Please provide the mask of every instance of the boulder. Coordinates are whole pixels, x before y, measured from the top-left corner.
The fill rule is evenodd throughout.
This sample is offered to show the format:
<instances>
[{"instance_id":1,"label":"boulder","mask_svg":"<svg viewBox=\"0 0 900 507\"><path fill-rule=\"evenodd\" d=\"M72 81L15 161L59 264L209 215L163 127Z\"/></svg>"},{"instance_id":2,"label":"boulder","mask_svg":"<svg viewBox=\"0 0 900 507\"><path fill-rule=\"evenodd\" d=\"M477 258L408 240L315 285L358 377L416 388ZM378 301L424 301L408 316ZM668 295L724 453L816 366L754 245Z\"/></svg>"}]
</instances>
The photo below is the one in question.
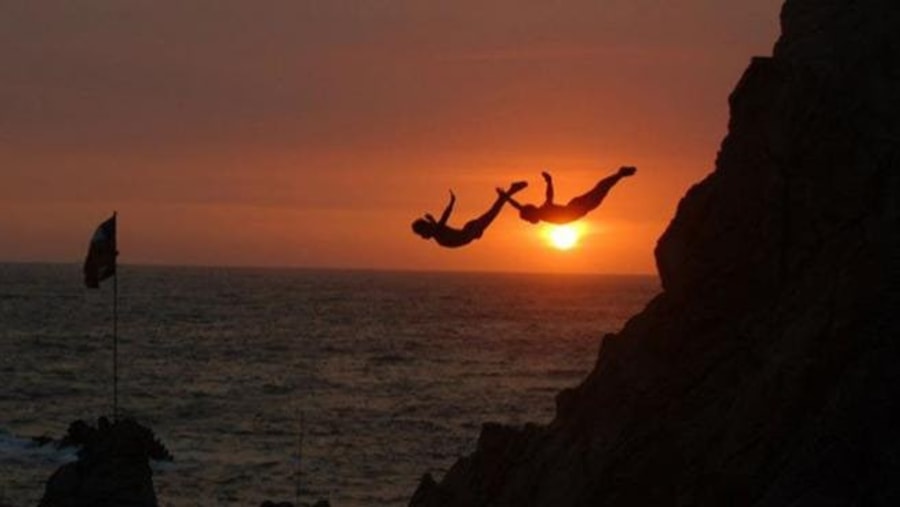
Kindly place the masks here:
<instances>
[{"instance_id":1,"label":"boulder","mask_svg":"<svg viewBox=\"0 0 900 507\"><path fill-rule=\"evenodd\" d=\"M157 503L149 460L173 460L171 454L149 429L128 418L112 423L101 417L96 428L80 420L72 423L66 436L60 441L59 446L79 446L78 460L60 467L47 482L44 494L39 506L46 507L156 507Z\"/></svg>"}]
</instances>

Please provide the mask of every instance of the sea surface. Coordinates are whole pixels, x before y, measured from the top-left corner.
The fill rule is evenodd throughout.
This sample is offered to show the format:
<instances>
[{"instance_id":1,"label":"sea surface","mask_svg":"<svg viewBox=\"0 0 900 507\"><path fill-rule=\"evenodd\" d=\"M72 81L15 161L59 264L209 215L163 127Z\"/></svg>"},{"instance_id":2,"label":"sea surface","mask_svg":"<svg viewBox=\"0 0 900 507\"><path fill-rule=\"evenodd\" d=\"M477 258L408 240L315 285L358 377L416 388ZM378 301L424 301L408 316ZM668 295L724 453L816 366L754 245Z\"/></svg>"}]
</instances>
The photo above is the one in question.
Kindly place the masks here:
<instances>
[{"instance_id":1,"label":"sea surface","mask_svg":"<svg viewBox=\"0 0 900 507\"><path fill-rule=\"evenodd\" d=\"M259 505L263 500L294 501L298 483L304 503L327 497L335 507L406 505L425 471L440 477L458 457L472 452L483 421L517 424L552 421L555 392L578 383L593 366L602 335L617 331L660 290L656 277L625 276L431 273L121 266L118 281L119 412L152 427L175 457L175 462L154 464L154 479L160 506ZM74 451L32 444L31 437L46 435L59 439L76 418L93 422L112 411L113 280L107 280L99 290L83 289L79 265L0 264L0 505L37 506L46 480L61 463L74 459Z\"/></svg>"}]
</instances>

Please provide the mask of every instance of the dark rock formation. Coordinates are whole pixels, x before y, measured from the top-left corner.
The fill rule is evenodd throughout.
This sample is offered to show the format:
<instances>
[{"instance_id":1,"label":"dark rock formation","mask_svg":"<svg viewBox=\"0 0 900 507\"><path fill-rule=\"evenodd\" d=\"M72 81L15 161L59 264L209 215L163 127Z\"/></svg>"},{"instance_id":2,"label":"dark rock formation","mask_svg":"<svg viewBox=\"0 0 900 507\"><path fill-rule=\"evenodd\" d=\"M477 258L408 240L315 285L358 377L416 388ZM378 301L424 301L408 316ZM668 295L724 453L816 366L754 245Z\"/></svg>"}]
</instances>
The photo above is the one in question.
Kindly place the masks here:
<instances>
[{"instance_id":1,"label":"dark rock formation","mask_svg":"<svg viewBox=\"0 0 900 507\"><path fill-rule=\"evenodd\" d=\"M782 12L782 35L771 58L755 58L730 97L731 121L713 173L687 193L655 253L664 291L617 334L605 337L595 368L580 386L558 394L556 419L547 427L508 428L486 424L474 454L457 462L439 484L426 475L410 504L416 506L752 505L757 506L900 505L900 226L900 3L895 0L787 0Z\"/></svg>"},{"instance_id":2,"label":"dark rock formation","mask_svg":"<svg viewBox=\"0 0 900 507\"><path fill-rule=\"evenodd\" d=\"M80 420L70 424L67 435L60 441L60 446L79 446L78 461L61 466L48 480L43 498L40 503L40 507L156 507L157 501L153 485L149 459L172 461L172 456L149 429L128 418L111 424L106 418L100 418L97 429Z\"/></svg>"},{"instance_id":3,"label":"dark rock formation","mask_svg":"<svg viewBox=\"0 0 900 507\"><path fill-rule=\"evenodd\" d=\"M295 507L295 504L288 502L281 502L277 503L267 500L262 503L259 507ZM312 504L304 503L298 504L297 507L330 507L330 502L324 499L319 499L316 503Z\"/></svg>"}]
</instances>

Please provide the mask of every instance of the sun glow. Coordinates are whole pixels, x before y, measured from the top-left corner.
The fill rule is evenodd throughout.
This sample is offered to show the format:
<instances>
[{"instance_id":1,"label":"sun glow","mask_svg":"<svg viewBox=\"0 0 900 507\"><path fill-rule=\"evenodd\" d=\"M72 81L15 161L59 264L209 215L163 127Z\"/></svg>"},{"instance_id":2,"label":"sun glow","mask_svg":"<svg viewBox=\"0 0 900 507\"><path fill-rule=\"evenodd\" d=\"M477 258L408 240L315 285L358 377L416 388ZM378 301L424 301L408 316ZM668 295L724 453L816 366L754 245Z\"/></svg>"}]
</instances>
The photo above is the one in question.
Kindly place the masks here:
<instances>
[{"instance_id":1,"label":"sun glow","mask_svg":"<svg viewBox=\"0 0 900 507\"><path fill-rule=\"evenodd\" d=\"M583 232L581 228L572 224L567 225L549 226L545 232L545 236L550 246L559 250L569 250L577 246Z\"/></svg>"}]
</instances>

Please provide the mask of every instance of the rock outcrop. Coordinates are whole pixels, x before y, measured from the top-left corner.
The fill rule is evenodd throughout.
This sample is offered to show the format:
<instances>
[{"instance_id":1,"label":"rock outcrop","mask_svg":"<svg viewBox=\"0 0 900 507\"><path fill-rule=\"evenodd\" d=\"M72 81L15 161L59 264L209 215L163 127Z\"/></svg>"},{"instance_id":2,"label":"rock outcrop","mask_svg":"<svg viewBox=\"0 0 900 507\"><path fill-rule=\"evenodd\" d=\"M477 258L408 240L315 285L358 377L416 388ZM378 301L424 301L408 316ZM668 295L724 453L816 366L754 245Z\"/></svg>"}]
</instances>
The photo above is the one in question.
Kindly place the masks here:
<instances>
[{"instance_id":1,"label":"rock outcrop","mask_svg":"<svg viewBox=\"0 0 900 507\"><path fill-rule=\"evenodd\" d=\"M259 506L262 507L330 507L330 502L324 499L320 499L313 504L302 502L299 503L295 506L295 504L287 501L283 502L276 503L272 501L265 501Z\"/></svg>"},{"instance_id":2,"label":"rock outcrop","mask_svg":"<svg viewBox=\"0 0 900 507\"><path fill-rule=\"evenodd\" d=\"M713 172L688 192L655 250L663 292L617 334L605 337L594 369L581 385L558 394L556 419L549 425L518 428L484 425L475 453L458 461L439 483L426 475L410 503L414 506L471 506L722 505L741 506L900 505L900 212L900 3L895 0L787 0L782 10L782 34L771 57L754 59L730 97L731 121Z\"/></svg>"},{"instance_id":3,"label":"rock outcrop","mask_svg":"<svg viewBox=\"0 0 900 507\"><path fill-rule=\"evenodd\" d=\"M128 418L112 423L101 417L96 428L80 420L72 423L69 427L67 435L60 441L60 446L79 446L78 461L61 466L48 480L40 507L157 507L157 501L153 485L149 459L172 461L171 454L149 429Z\"/></svg>"}]
</instances>

